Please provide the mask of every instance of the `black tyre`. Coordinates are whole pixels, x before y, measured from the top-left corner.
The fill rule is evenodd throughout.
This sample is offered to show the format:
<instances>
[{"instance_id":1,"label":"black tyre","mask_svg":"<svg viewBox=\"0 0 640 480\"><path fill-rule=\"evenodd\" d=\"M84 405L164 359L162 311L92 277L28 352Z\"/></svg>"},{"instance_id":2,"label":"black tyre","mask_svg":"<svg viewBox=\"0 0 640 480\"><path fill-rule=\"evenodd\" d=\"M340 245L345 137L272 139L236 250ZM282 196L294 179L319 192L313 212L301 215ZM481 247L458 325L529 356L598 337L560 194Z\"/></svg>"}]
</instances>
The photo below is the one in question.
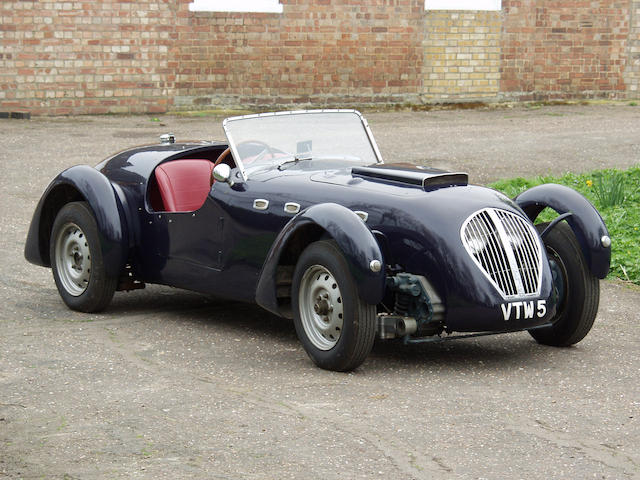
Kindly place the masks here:
<instances>
[{"instance_id":1,"label":"black tyre","mask_svg":"<svg viewBox=\"0 0 640 480\"><path fill-rule=\"evenodd\" d=\"M556 272L560 275L564 296L557 307L557 311L553 326L533 330L529 332L537 342L542 344L562 347L576 344L584 338L592 327L598 310L600 289L598 278L591 274L574 233L566 223L560 223L549 232L544 241L549 259L557 264ZM536 225L537 231L543 231L547 224Z\"/></svg>"},{"instance_id":2,"label":"black tyre","mask_svg":"<svg viewBox=\"0 0 640 480\"><path fill-rule=\"evenodd\" d=\"M344 371L355 369L364 362L374 343L376 322L376 306L365 303L359 296L357 286L349 270L346 260L335 242L322 240L309 245L300 256L294 272L292 291L292 303L296 332L309 357L320 367L327 370Z\"/></svg>"},{"instance_id":3,"label":"black tyre","mask_svg":"<svg viewBox=\"0 0 640 480\"><path fill-rule=\"evenodd\" d=\"M58 290L65 304L71 309L84 312L94 312L102 310L110 303L117 286L117 277L111 277L106 274L100 243L97 225L92 211L86 202L73 202L64 206L57 215L52 228L52 233L49 247L51 263L54 279Z\"/></svg>"}]
</instances>

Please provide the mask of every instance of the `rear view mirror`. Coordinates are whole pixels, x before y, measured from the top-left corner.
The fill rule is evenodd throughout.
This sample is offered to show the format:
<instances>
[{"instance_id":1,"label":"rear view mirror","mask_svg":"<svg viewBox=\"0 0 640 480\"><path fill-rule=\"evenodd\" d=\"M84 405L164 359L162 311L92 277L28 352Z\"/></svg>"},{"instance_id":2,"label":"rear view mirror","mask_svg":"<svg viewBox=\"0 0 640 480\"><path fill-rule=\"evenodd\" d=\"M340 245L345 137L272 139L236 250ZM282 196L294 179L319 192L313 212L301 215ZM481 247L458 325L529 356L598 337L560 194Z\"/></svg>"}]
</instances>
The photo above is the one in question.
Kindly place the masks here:
<instances>
[{"instance_id":1,"label":"rear view mirror","mask_svg":"<svg viewBox=\"0 0 640 480\"><path fill-rule=\"evenodd\" d=\"M214 168L212 174L214 180L217 181L227 183L231 186L233 185L233 181L230 179L231 175L231 168L226 164L221 163Z\"/></svg>"}]
</instances>

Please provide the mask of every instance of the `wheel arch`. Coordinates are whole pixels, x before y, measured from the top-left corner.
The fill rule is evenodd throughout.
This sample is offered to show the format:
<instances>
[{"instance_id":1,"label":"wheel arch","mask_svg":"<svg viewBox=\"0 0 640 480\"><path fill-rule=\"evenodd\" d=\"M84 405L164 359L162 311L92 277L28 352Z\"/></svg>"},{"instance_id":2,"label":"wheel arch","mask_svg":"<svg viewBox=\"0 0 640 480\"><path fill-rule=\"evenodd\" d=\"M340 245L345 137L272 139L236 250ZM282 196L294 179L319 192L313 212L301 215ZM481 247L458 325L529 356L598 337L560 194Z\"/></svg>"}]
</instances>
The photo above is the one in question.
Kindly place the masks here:
<instances>
[{"instance_id":1,"label":"wheel arch","mask_svg":"<svg viewBox=\"0 0 640 480\"><path fill-rule=\"evenodd\" d=\"M603 242L603 237L609 237L609 233L603 220L596 208L583 196L571 188L556 184L544 184L525 191L514 198L519 207L525 212L532 222L537 218L541 211L548 207L554 210L559 214L571 213L567 221L577 239L592 274L601 279L606 277L610 270L611 248Z\"/></svg>"},{"instance_id":2,"label":"wheel arch","mask_svg":"<svg viewBox=\"0 0 640 480\"><path fill-rule=\"evenodd\" d=\"M385 288L384 256L373 233L354 212L343 206L331 203L313 205L289 221L278 235L267 256L258 283L256 293L256 302L264 308L279 315L292 318L290 306L291 285L293 270L302 251L313 242L325 238L331 238L337 243L346 259L351 273L358 284L361 298L366 302L373 305L378 304L384 296ZM370 262L374 260L380 261L382 269L376 273L371 270Z\"/></svg>"},{"instance_id":3,"label":"wheel arch","mask_svg":"<svg viewBox=\"0 0 640 480\"><path fill-rule=\"evenodd\" d=\"M33 216L25 245L25 258L32 263L50 268L49 246L52 227L57 214L66 204L76 201L87 201L95 217L101 239L101 248L108 274L114 276L119 275L125 265L128 252L127 244L128 232L128 224L120 196L106 177L90 166L80 165L64 171L51 182L40 199Z\"/></svg>"}]
</instances>

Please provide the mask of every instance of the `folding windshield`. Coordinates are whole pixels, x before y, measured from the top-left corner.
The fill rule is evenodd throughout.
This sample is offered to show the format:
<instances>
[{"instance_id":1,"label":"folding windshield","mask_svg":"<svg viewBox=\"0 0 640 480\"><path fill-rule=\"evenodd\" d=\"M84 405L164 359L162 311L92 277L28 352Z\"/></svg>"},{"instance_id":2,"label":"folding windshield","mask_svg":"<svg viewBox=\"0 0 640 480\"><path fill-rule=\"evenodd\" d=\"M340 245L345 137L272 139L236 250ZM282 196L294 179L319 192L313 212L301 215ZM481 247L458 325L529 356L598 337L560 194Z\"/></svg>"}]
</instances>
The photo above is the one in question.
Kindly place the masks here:
<instances>
[{"instance_id":1,"label":"folding windshield","mask_svg":"<svg viewBox=\"0 0 640 480\"><path fill-rule=\"evenodd\" d=\"M275 168L283 169L299 162L320 160L338 162L342 162L346 165L367 165L382 162L381 156L365 120L358 111L350 110L318 110L270 113L227 118L223 124L233 155L245 179L254 171Z\"/></svg>"}]
</instances>

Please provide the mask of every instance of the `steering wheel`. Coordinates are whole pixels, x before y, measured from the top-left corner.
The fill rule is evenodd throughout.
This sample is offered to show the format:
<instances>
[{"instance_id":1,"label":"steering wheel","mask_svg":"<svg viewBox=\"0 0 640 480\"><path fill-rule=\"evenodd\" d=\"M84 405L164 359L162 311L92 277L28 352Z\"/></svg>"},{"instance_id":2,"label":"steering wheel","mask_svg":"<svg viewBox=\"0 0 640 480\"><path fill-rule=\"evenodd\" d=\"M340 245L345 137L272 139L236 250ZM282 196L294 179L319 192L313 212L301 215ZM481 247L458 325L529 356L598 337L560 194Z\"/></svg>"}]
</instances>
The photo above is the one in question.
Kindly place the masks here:
<instances>
[{"instance_id":1,"label":"steering wheel","mask_svg":"<svg viewBox=\"0 0 640 480\"><path fill-rule=\"evenodd\" d=\"M263 147L257 154L253 155L248 155L243 159L243 163L251 163L259 160L267 154L274 158L277 153L285 153L275 149L266 143L258 140L247 140L237 145L238 151L244 145L248 146L252 146Z\"/></svg>"},{"instance_id":2,"label":"steering wheel","mask_svg":"<svg viewBox=\"0 0 640 480\"><path fill-rule=\"evenodd\" d=\"M225 162L230 155L230 149L228 146L219 156L214 163L213 167L211 171L210 181L210 185L211 187L215 183L215 179L213 175L213 169L220 164L224 162Z\"/></svg>"},{"instance_id":3,"label":"steering wheel","mask_svg":"<svg viewBox=\"0 0 640 480\"><path fill-rule=\"evenodd\" d=\"M214 168L218 165L222 163L229 157L230 153L231 152L229 147L227 147L219 156L215 162L214 163Z\"/></svg>"}]
</instances>

